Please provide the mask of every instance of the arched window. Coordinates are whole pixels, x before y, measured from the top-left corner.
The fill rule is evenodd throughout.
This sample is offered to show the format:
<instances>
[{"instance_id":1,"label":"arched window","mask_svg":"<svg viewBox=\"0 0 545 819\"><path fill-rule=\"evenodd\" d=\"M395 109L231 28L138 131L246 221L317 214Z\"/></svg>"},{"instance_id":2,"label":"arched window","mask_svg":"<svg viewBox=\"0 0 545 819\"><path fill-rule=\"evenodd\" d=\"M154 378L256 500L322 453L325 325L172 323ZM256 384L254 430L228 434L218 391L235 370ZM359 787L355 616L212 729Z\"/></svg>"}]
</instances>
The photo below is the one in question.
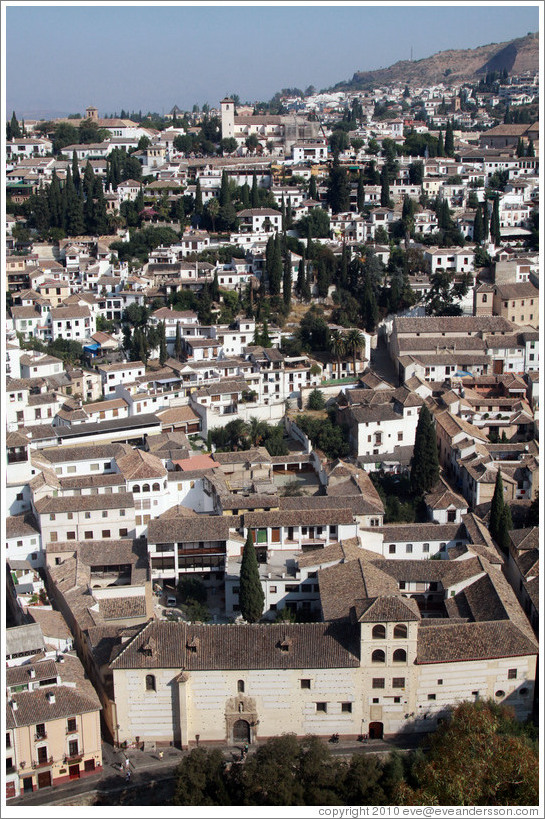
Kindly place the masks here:
<instances>
[{"instance_id":1,"label":"arched window","mask_svg":"<svg viewBox=\"0 0 545 819\"><path fill-rule=\"evenodd\" d=\"M155 482L152 487L153 491L160 491L160 484L157 482Z\"/></svg>"},{"instance_id":2,"label":"arched window","mask_svg":"<svg viewBox=\"0 0 545 819\"><path fill-rule=\"evenodd\" d=\"M399 624L394 627L394 638L399 639L407 639L407 626Z\"/></svg>"},{"instance_id":3,"label":"arched window","mask_svg":"<svg viewBox=\"0 0 545 819\"><path fill-rule=\"evenodd\" d=\"M149 492L150 490L150 485L148 484L144 484L142 488L142 492Z\"/></svg>"},{"instance_id":4,"label":"arched window","mask_svg":"<svg viewBox=\"0 0 545 819\"><path fill-rule=\"evenodd\" d=\"M146 676L146 691L156 691L156 680L154 675L150 674L149 674L147 675Z\"/></svg>"},{"instance_id":5,"label":"arched window","mask_svg":"<svg viewBox=\"0 0 545 819\"><path fill-rule=\"evenodd\" d=\"M237 689L238 693L244 693L245 689L245 684L243 680L238 680L237 683Z\"/></svg>"},{"instance_id":6,"label":"arched window","mask_svg":"<svg viewBox=\"0 0 545 819\"><path fill-rule=\"evenodd\" d=\"M385 652L382 650L376 650L372 652L372 662L375 663L384 663L385 661Z\"/></svg>"},{"instance_id":7,"label":"arched window","mask_svg":"<svg viewBox=\"0 0 545 819\"><path fill-rule=\"evenodd\" d=\"M406 662L407 656L406 651L403 649L398 649L394 651L393 656L393 661L396 662Z\"/></svg>"},{"instance_id":8,"label":"arched window","mask_svg":"<svg viewBox=\"0 0 545 819\"><path fill-rule=\"evenodd\" d=\"M138 485L134 485L132 489L132 492L135 493L140 493L140 486Z\"/></svg>"},{"instance_id":9,"label":"arched window","mask_svg":"<svg viewBox=\"0 0 545 819\"><path fill-rule=\"evenodd\" d=\"M372 634L373 639L386 639L386 630L384 625L377 625L373 627Z\"/></svg>"}]
</instances>

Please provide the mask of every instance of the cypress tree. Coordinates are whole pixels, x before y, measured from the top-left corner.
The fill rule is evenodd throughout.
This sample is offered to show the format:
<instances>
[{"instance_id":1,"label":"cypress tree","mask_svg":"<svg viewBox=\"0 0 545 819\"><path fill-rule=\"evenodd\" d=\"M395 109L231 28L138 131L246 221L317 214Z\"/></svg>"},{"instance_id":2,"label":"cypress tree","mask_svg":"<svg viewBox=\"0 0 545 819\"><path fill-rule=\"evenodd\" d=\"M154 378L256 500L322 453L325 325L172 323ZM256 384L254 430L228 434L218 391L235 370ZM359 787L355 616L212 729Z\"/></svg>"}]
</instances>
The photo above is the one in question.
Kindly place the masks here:
<instances>
[{"instance_id":1,"label":"cypress tree","mask_svg":"<svg viewBox=\"0 0 545 819\"><path fill-rule=\"evenodd\" d=\"M244 208L250 208L250 190L248 184L244 183L241 190L241 201Z\"/></svg>"},{"instance_id":2,"label":"cypress tree","mask_svg":"<svg viewBox=\"0 0 545 819\"><path fill-rule=\"evenodd\" d=\"M224 206L231 203L231 198L228 179L225 169L222 173L220 190L219 197L219 202L220 206Z\"/></svg>"},{"instance_id":3,"label":"cypress tree","mask_svg":"<svg viewBox=\"0 0 545 819\"><path fill-rule=\"evenodd\" d=\"M255 208L259 207L259 195L257 183L257 177L254 173L253 178L250 198L251 202L251 208Z\"/></svg>"},{"instance_id":4,"label":"cypress tree","mask_svg":"<svg viewBox=\"0 0 545 819\"><path fill-rule=\"evenodd\" d=\"M50 218L50 225L53 227L61 228L63 223L62 214L62 195L59 181L55 169L52 175L52 179L48 191L49 208Z\"/></svg>"},{"instance_id":5,"label":"cypress tree","mask_svg":"<svg viewBox=\"0 0 545 819\"><path fill-rule=\"evenodd\" d=\"M339 269L338 281L340 286L345 289L348 287L348 273L349 255L349 251L347 246L344 241L342 251L340 262Z\"/></svg>"},{"instance_id":6,"label":"cypress tree","mask_svg":"<svg viewBox=\"0 0 545 819\"><path fill-rule=\"evenodd\" d=\"M77 192L79 193L81 186L81 180L79 170L79 165L75 149L72 156L72 175L73 183Z\"/></svg>"},{"instance_id":7,"label":"cypress tree","mask_svg":"<svg viewBox=\"0 0 545 819\"><path fill-rule=\"evenodd\" d=\"M288 199L286 211L286 229L291 229L293 222L293 214L292 207L291 196L288 196Z\"/></svg>"},{"instance_id":8,"label":"cypress tree","mask_svg":"<svg viewBox=\"0 0 545 819\"><path fill-rule=\"evenodd\" d=\"M518 158L526 156L525 155L525 148L521 137L519 137L517 144L516 151L516 155Z\"/></svg>"},{"instance_id":9,"label":"cypress tree","mask_svg":"<svg viewBox=\"0 0 545 819\"><path fill-rule=\"evenodd\" d=\"M95 200L94 215L94 228L97 236L103 235L107 233L108 229L108 223L106 205L101 177L97 176L95 177L94 196Z\"/></svg>"},{"instance_id":10,"label":"cypress tree","mask_svg":"<svg viewBox=\"0 0 545 819\"><path fill-rule=\"evenodd\" d=\"M280 291L283 271L282 266L282 258L280 244L280 237L278 233L273 241L273 253L269 281L269 291L271 295L278 295Z\"/></svg>"},{"instance_id":11,"label":"cypress tree","mask_svg":"<svg viewBox=\"0 0 545 819\"><path fill-rule=\"evenodd\" d=\"M313 174L311 176L309 184L309 189L308 193L309 199L317 200L317 189L316 178Z\"/></svg>"},{"instance_id":12,"label":"cypress tree","mask_svg":"<svg viewBox=\"0 0 545 819\"><path fill-rule=\"evenodd\" d=\"M357 194L357 209L360 214L363 209L365 200L365 187L363 171L360 170L358 179Z\"/></svg>"},{"instance_id":13,"label":"cypress tree","mask_svg":"<svg viewBox=\"0 0 545 819\"><path fill-rule=\"evenodd\" d=\"M166 338L166 333L165 320L160 325L159 353L159 362L162 367L165 363L168 357Z\"/></svg>"},{"instance_id":14,"label":"cypress tree","mask_svg":"<svg viewBox=\"0 0 545 819\"><path fill-rule=\"evenodd\" d=\"M529 157L535 157L535 150L533 140L529 140L528 146L526 152L526 156Z\"/></svg>"},{"instance_id":15,"label":"cypress tree","mask_svg":"<svg viewBox=\"0 0 545 819\"><path fill-rule=\"evenodd\" d=\"M240 584L239 601L241 614L247 622L252 623L258 622L263 613L264 599L264 594L259 575L257 556L253 542L252 534L249 528L245 545L243 550L240 574Z\"/></svg>"},{"instance_id":16,"label":"cypress tree","mask_svg":"<svg viewBox=\"0 0 545 819\"><path fill-rule=\"evenodd\" d=\"M306 279L305 272L304 258L302 257L299 263L298 268L298 273L297 277L296 290L299 297L303 299L303 294L304 292Z\"/></svg>"},{"instance_id":17,"label":"cypress tree","mask_svg":"<svg viewBox=\"0 0 545 819\"><path fill-rule=\"evenodd\" d=\"M196 182L195 199L195 212L198 216L202 216L204 208L203 205L203 201L201 187L199 178Z\"/></svg>"},{"instance_id":18,"label":"cypress tree","mask_svg":"<svg viewBox=\"0 0 545 819\"><path fill-rule=\"evenodd\" d=\"M486 201L485 201L483 209L483 241L488 241L489 237L489 214L488 205Z\"/></svg>"},{"instance_id":19,"label":"cypress tree","mask_svg":"<svg viewBox=\"0 0 545 819\"><path fill-rule=\"evenodd\" d=\"M175 349L175 355L176 359L181 360L182 354L181 330L179 321L178 321L176 326Z\"/></svg>"},{"instance_id":20,"label":"cypress tree","mask_svg":"<svg viewBox=\"0 0 545 819\"><path fill-rule=\"evenodd\" d=\"M503 490L503 483L500 469L498 469L496 477L495 487L490 509L489 530L492 537L497 540L500 531L504 505Z\"/></svg>"},{"instance_id":21,"label":"cypress tree","mask_svg":"<svg viewBox=\"0 0 545 819\"><path fill-rule=\"evenodd\" d=\"M389 179L388 171L385 163L382 168L380 176L381 190L381 196L380 201L381 207L389 207L390 202Z\"/></svg>"},{"instance_id":22,"label":"cypress tree","mask_svg":"<svg viewBox=\"0 0 545 819\"><path fill-rule=\"evenodd\" d=\"M436 436L431 414L425 403L421 409L415 436L410 478L411 488L415 495L419 496L430 491L439 478L440 472Z\"/></svg>"},{"instance_id":23,"label":"cypress tree","mask_svg":"<svg viewBox=\"0 0 545 819\"><path fill-rule=\"evenodd\" d=\"M291 303L292 280L291 275L291 264L289 252L286 252L284 257L283 276L283 299L286 310L289 311Z\"/></svg>"},{"instance_id":24,"label":"cypress tree","mask_svg":"<svg viewBox=\"0 0 545 819\"><path fill-rule=\"evenodd\" d=\"M40 187L34 201L34 219L35 225L40 234L44 235L50 227L50 217L48 192L43 187L40 182Z\"/></svg>"},{"instance_id":25,"label":"cypress tree","mask_svg":"<svg viewBox=\"0 0 545 819\"><path fill-rule=\"evenodd\" d=\"M374 332L378 321L379 315L375 294L371 285L370 279L366 275L363 290L361 311L365 328L370 333Z\"/></svg>"},{"instance_id":26,"label":"cypress tree","mask_svg":"<svg viewBox=\"0 0 545 819\"><path fill-rule=\"evenodd\" d=\"M473 239L475 244L479 245L483 241L484 235L484 230L482 213L482 209L480 203L476 210L473 226Z\"/></svg>"},{"instance_id":27,"label":"cypress tree","mask_svg":"<svg viewBox=\"0 0 545 819\"><path fill-rule=\"evenodd\" d=\"M445 150L442 130L440 130L439 133L438 141L437 146L437 156L440 157L444 157L445 155Z\"/></svg>"},{"instance_id":28,"label":"cypress tree","mask_svg":"<svg viewBox=\"0 0 545 819\"><path fill-rule=\"evenodd\" d=\"M10 125L11 137L18 140L21 136L21 130L14 110L11 118Z\"/></svg>"},{"instance_id":29,"label":"cypress tree","mask_svg":"<svg viewBox=\"0 0 545 819\"><path fill-rule=\"evenodd\" d=\"M507 554L509 550L509 533L513 526L511 512L509 505L505 502L500 519L498 531L496 539L499 546Z\"/></svg>"},{"instance_id":30,"label":"cypress tree","mask_svg":"<svg viewBox=\"0 0 545 819\"><path fill-rule=\"evenodd\" d=\"M445 153L447 157L454 157L454 145L453 124L451 120L448 120L446 128L445 137L444 147Z\"/></svg>"},{"instance_id":31,"label":"cypress tree","mask_svg":"<svg viewBox=\"0 0 545 819\"><path fill-rule=\"evenodd\" d=\"M500 222L499 211L499 196L497 193L494 198L492 214L490 225L490 231L491 237L495 245L497 246L501 244Z\"/></svg>"}]
</instances>

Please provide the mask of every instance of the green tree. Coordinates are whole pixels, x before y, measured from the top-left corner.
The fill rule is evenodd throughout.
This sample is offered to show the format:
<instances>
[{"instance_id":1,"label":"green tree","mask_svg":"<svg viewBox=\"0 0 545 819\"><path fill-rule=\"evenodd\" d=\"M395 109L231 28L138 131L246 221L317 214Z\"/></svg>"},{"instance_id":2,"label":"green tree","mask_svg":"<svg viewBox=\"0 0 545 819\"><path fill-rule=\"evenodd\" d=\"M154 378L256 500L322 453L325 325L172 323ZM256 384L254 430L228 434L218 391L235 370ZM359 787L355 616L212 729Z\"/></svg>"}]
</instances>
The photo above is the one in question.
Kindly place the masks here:
<instances>
[{"instance_id":1,"label":"green tree","mask_svg":"<svg viewBox=\"0 0 545 819\"><path fill-rule=\"evenodd\" d=\"M172 801L173 805L192 806L199 806L225 805L229 804L229 800L225 782L225 776L226 762L220 749L211 750L200 747L192 749L190 753L181 760L176 771L176 779L175 794Z\"/></svg>"},{"instance_id":2,"label":"green tree","mask_svg":"<svg viewBox=\"0 0 545 819\"><path fill-rule=\"evenodd\" d=\"M320 410L324 409L325 405L325 400L323 392L315 387L310 394L307 401L307 409L312 410Z\"/></svg>"},{"instance_id":3,"label":"green tree","mask_svg":"<svg viewBox=\"0 0 545 819\"><path fill-rule=\"evenodd\" d=\"M195 212L198 216L202 216L204 210L202 192L201 188L200 179L197 179L196 183L195 196Z\"/></svg>"},{"instance_id":4,"label":"green tree","mask_svg":"<svg viewBox=\"0 0 545 819\"><path fill-rule=\"evenodd\" d=\"M439 133L437 147L437 156L440 157L444 157L445 155L445 150L442 130L440 130Z\"/></svg>"},{"instance_id":5,"label":"green tree","mask_svg":"<svg viewBox=\"0 0 545 819\"><path fill-rule=\"evenodd\" d=\"M291 265L291 261L289 252L285 252L283 267L282 292L284 305L286 312L289 312L291 303L292 287Z\"/></svg>"},{"instance_id":6,"label":"green tree","mask_svg":"<svg viewBox=\"0 0 545 819\"><path fill-rule=\"evenodd\" d=\"M438 270L430 276L430 287L423 299L427 312L433 315L440 316L454 316L462 314L462 309L459 302L468 292L471 281L469 274L462 276L459 280L455 280L453 276L446 270Z\"/></svg>"},{"instance_id":7,"label":"green tree","mask_svg":"<svg viewBox=\"0 0 545 819\"><path fill-rule=\"evenodd\" d=\"M440 471L436 435L431 414L425 403L421 409L415 436L415 441L411 463L411 471L410 476L411 488L415 495L420 496L431 490L439 478Z\"/></svg>"},{"instance_id":8,"label":"green tree","mask_svg":"<svg viewBox=\"0 0 545 819\"><path fill-rule=\"evenodd\" d=\"M76 152L74 148L72 159L72 177L73 183L77 192L79 193L81 188L81 181L79 169L79 164Z\"/></svg>"},{"instance_id":9,"label":"green tree","mask_svg":"<svg viewBox=\"0 0 545 819\"><path fill-rule=\"evenodd\" d=\"M380 201L381 207L390 207L390 200L389 177L388 170L385 163L382 168L380 176L381 192L381 196Z\"/></svg>"},{"instance_id":10,"label":"green tree","mask_svg":"<svg viewBox=\"0 0 545 819\"><path fill-rule=\"evenodd\" d=\"M358 354L365 349L365 338L361 332L356 328L352 328L346 335L346 349L352 353L353 359L353 367L354 377L357 377L357 365L356 363Z\"/></svg>"},{"instance_id":11,"label":"green tree","mask_svg":"<svg viewBox=\"0 0 545 819\"><path fill-rule=\"evenodd\" d=\"M329 339L329 346L331 353L335 358L337 362L337 378L341 378L341 361L346 354L347 349L345 336L340 330L332 330Z\"/></svg>"},{"instance_id":12,"label":"green tree","mask_svg":"<svg viewBox=\"0 0 545 819\"><path fill-rule=\"evenodd\" d=\"M350 204L350 191L346 169L339 165L338 159L335 159L331 168L328 183L328 187L327 200L334 214L348 211Z\"/></svg>"},{"instance_id":13,"label":"green tree","mask_svg":"<svg viewBox=\"0 0 545 819\"><path fill-rule=\"evenodd\" d=\"M309 185L308 195L309 199L313 200L317 200L317 190L316 177L313 173L310 178Z\"/></svg>"},{"instance_id":14,"label":"green tree","mask_svg":"<svg viewBox=\"0 0 545 819\"><path fill-rule=\"evenodd\" d=\"M165 363L168 357L166 338L166 333L165 320L159 324L159 362L162 367Z\"/></svg>"},{"instance_id":15,"label":"green tree","mask_svg":"<svg viewBox=\"0 0 545 819\"><path fill-rule=\"evenodd\" d=\"M444 150L447 157L454 157L454 143L453 124L450 118L447 123L445 134Z\"/></svg>"},{"instance_id":16,"label":"green tree","mask_svg":"<svg viewBox=\"0 0 545 819\"><path fill-rule=\"evenodd\" d=\"M499 196L497 193L494 197L493 204L492 215L490 223L490 229L491 239L497 247L501 244L500 219L499 212Z\"/></svg>"},{"instance_id":17,"label":"green tree","mask_svg":"<svg viewBox=\"0 0 545 819\"><path fill-rule=\"evenodd\" d=\"M252 623L258 622L263 613L264 599L264 594L259 574L257 557L253 541L251 530L249 528L245 545L243 550L240 574L240 591L239 596L240 610L243 617L247 622Z\"/></svg>"},{"instance_id":18,"label":"green tree","mask_svg":"<svg viewBox=\"0 0 545 819\"><path fill-rule=\"evenodd\" d=\"M453 805L457 806L482 805L490 806L537 805L539 801L539 757L525 737L518 735L518 727L513 713L490 702L464 702L453 709L450 719L443 722L431 738L430 750L414 770L414 785L402 782L394 792L392 804L411 805Z\"/></svg>"},{"instance_id":19,"label":"green tree","mask_svg":"<svg viewBox=\"0 0 545 819\"><path fill-rule=\"evenodd\" d=\"M498 544L504 553L508 554L510 540L509 533L512 529L513 525L510 506L506 502L504 504L498 528L497 540Z\"/></svg>"},{"instance_id":20,"label":"green tree","mask_svg":"<svg viewBox=\"0 0 545 819\"><path fill-rule=\"evenodd\" d=\"M494 494L491 503L489 522L489 529L490 533L495 540L498 540L501 527L504 505L504 495L502 475L499 468L496 475Z\"/></svg>"},{"instance_id":21,"label":"green tree","mask_svg":"<svg viewBox=\"0 0 545 819\"><path fill-rule=\"evenodd\" d=\"M482 209L480 204L478 203L474 219L473 228L473 239L476 245L480 245L484 238L484 230L482 214Z\"/></svg>"},{"instance_id":22,"label":"green tree","mask_svg":"<svg viewBox=\"0 0 545 819\"><path fill-rule=\"evenodd\" d=\"M215 226L216 220L220 210L220 204L216 197L212 197L207 204L207 212L211 220L212 224L212 231L215 232Z\"/></svg>"},{"instance_id":23,"label":"green tree","mask_svg":"<svg viewBox=\"0 0 545 819\"><path fill-rule=\"evenodd\" d=\"M251 207L255 208L259 207L259 193L257 181L257 174L254 174L252 180L252 186L250 195Z\"/></svg>"}]
</instances>

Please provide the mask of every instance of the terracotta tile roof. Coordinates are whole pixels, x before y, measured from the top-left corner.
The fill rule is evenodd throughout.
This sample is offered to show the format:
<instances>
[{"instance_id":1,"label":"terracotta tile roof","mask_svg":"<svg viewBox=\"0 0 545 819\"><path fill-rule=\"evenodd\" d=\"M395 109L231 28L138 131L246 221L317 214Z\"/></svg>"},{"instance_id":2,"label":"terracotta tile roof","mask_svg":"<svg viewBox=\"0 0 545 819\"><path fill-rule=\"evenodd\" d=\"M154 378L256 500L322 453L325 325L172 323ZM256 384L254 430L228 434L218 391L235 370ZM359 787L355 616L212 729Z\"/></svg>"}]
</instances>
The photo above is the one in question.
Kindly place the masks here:
<instances>
[{"instance_id":1,"label":"terracotta tile roof","mask_svg":"<svg viewBox=\"0 0 545 819\"><path fill-rule=\"evenodd\" d=\"M112 443L114 444L93 444L69 447L49 447L41 452L42 457L51 463L56 464L98 459L113 459L120 455L132 450L132 448L126 445Z\"/></svg>"},{"instance_id":2,"label":"terracotta tile roof","mask_svg":"<svg viewBox=\"0 0 545 819\"><path fill-rule=\"evenodd\" d=\"M354 608L355 616L359 622L388 622L399 621L403 622L412 621L419 621L421 617L417 602L413 599L396 596L382 597L376 599L356 600Z\"/></svg>"},{"instance_id":3,"label":"terracotta tile roof","mask_svg":"<svg viewBox=\"0 0 545 819\"><path fill-rule=\"evenodd\" d=\"M511 542L516 550L531 550L539 548L539 527L529 527L531 528L516 529L512 530L509 534Z\"/></svg>"},{"instance_id":4,"label":"terracotta tile roof","mask_svg":"<svg viewBox=\"0 0 545 819\"><path fill-rule=\"evenodd\" d=\"M8 516L5 518L6 526L6 539L25 536L34 536L40 534L40 529L36 520L35 519L33 514L27 512L14 516Z\"/></svg>"},{"instance_id":5,"label":"terracotta tile roof","mask_svg":"<svg viewBox=\"0 0 545 819\"><path fill-rule=\"evenodd\" d=\"M239 516L197 515L192 516L162 517L150 520L148 527L148 543L217 541L223 541L228 539L230 528L236 528L240 523Z\"/></svg>"},{"instance_id":6,"label":"terracotta tile roof","mask_svg":"<svg viewBox=\"0 0 545 819\"><path fill-rule=\"evenodd\" d=\"M355 631L344 626L330 623L246 625L200 625L159 621L150 621L139 633L122 648L110 666L114 670L132 668L174 668L186 671L233 669L286 669L347 668L359 666L359 643ZM282 644L288 648L282 651Z\"/></svg>"},{"instance_id":7,"label":"terracotta tile roof","mask_svg":"<svg viewBox=\"0 0 545 819\"><path fill-rule=\"evenodd\" d=\"M533 655L537 654L537 644L528 637L511 621L463 623L450 624L447 620L440 624L435 621L423 620L419 626L416 664L459 662L497 658Z\"/></svg>"},{"instance_id":8,"label":"terracotta tile roof","mask_svg":"<svg viewBox=\"0 0 545 819\"><path fill-rule=\"evenodd\" d=\"M358 559L320 570L318 574L321 602L324 619L329 620L343 620L349 618L351 610L356 600L394 595L398 593L398 586L394 579L390 577L369 562Z\"/></svg>"},{"instance_id":9,"label":"terracotta tile roof","mask_svg":"<svg viewBox=\"0 0 545 819\"><path fill-rule=\"evenodd\" d=\"M101 614L105 620L111 620L135 617L144 617L146 614L146 601L144 595L140 596L116 597L99 599L99 609Z\"/></svg>"},{"instance_id":10,"label":"terracotta tile roof","mask_svg":"<svg viewBox=\"0 0 545 819\"><path fill-rule=\"evenodd\" d=\"M130 453L116 459L117 465L120 471L127 480L161 478L166 477L167 471L162 462L155 454L136 449Z\"/></svg>"},{"instance_id":11,"label":"terracotta tile roof","mask_svg":"<svg viewBox=\"0 0 545 819\"><path fill-rule=\"evenodd\" d=\"M407 334L414 335L418 332L425 334L441 335L442 332L456 332L463 334L468 332L483 333L496 332L496 333L512 331L515 325L503 317L497 316L471 316L437 317L425 316L427 317L395 317L393 327L395 335Z\"/></svg>"},{"instance_id":12,"label":"terracotta tile roof","mask_svg":"<svg viewBox=\"0 0 545 819\"><path fill-rule=\"evenodd\" d=\"M58 667L54 659L48 659L42 661L18 666L14 666L6 668L6 686L11 687L27 683L34 678L37 681L56 678L58 673Z\"/></svg>"},{"instance_id":13,"label":"terracotta tile roof","mask_svg":"<svg viewBox=\"0 0 545 819\"><path fill-rule=\"evenodd\" d=\"M101 706L97 696L93 697L89 694L84 694L71 687L61 685L27 692L22 691L12 695L12 700L17 703L17 710L13 711L8 702L8 708L12 711L17 727L44 723L77 715L101 710ZM46 695L50 690L54 693L55 701L51 703Z\"/></svg>"},{"instance_id":14,"label":"terracotta tile roof","mask_svg":"<svg viewBox=\"0 0 545 819\"><path fill-rule=\"evenodd\" d=\"M112 509L121 508L134 508L134 502L133 493L119 492L111 494L83 495L74 496L52 497L48 496L37 501L35 505L39 514L73 511Z\"/></svg>"},{"instance_id":15,"label":"terracotta tile roof","mask_svg":"<svg viewBox=\"0 0 545 819\"><path fill-rule=\"evenodd\" d=\"M246 527L271 527L309 525L347 524L354 523L354 517L352 511L345 506L339 509L329 508L318 510L293 510L281 509L277 511L272 511L248 513L244 514L244 523Z\"/></svg>"}]
</instances>

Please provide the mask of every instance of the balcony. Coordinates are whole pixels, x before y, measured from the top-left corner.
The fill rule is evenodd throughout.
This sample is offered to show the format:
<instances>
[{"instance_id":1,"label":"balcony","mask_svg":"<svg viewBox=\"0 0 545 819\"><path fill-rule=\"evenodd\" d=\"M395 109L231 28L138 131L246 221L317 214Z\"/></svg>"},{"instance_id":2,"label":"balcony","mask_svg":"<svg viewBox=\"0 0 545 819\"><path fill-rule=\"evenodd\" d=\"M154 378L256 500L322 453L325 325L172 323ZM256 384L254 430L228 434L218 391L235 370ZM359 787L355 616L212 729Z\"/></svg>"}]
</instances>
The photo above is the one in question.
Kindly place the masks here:
<instances>
[{"instance_id":1,"label":"balcony","mask_svg":"<svg viewBox=\"0 0 545 819\"><path fill-rule=\"evenodd\" d=\"M44 732L36 733L34 735L34 741L36 742L38 741L47 739L47 733L45 730Z\"/></svg>"},{"instance_id":2,"label":"balcony","mask_svg":"<svg viewBox=\"0 0 545 819\"><path fill-rule=\"evenodd\" d=\"M64 755L63 760L63 764L73 764L81 762L83 758L83 753L76 753L78 754L70 755Z\"/></svg>"},{"instance_id":3,"label":"balcony","mask_svg":"<svg viewBox=\"0 0 545 819\"><path fill-rule=\"evenodd\" d=\"M32 769L36 769L52 765L53 763L53 757L49 755L48 759L44 760L33 760L32 763Z\"/></svg>"}]
</instances>

